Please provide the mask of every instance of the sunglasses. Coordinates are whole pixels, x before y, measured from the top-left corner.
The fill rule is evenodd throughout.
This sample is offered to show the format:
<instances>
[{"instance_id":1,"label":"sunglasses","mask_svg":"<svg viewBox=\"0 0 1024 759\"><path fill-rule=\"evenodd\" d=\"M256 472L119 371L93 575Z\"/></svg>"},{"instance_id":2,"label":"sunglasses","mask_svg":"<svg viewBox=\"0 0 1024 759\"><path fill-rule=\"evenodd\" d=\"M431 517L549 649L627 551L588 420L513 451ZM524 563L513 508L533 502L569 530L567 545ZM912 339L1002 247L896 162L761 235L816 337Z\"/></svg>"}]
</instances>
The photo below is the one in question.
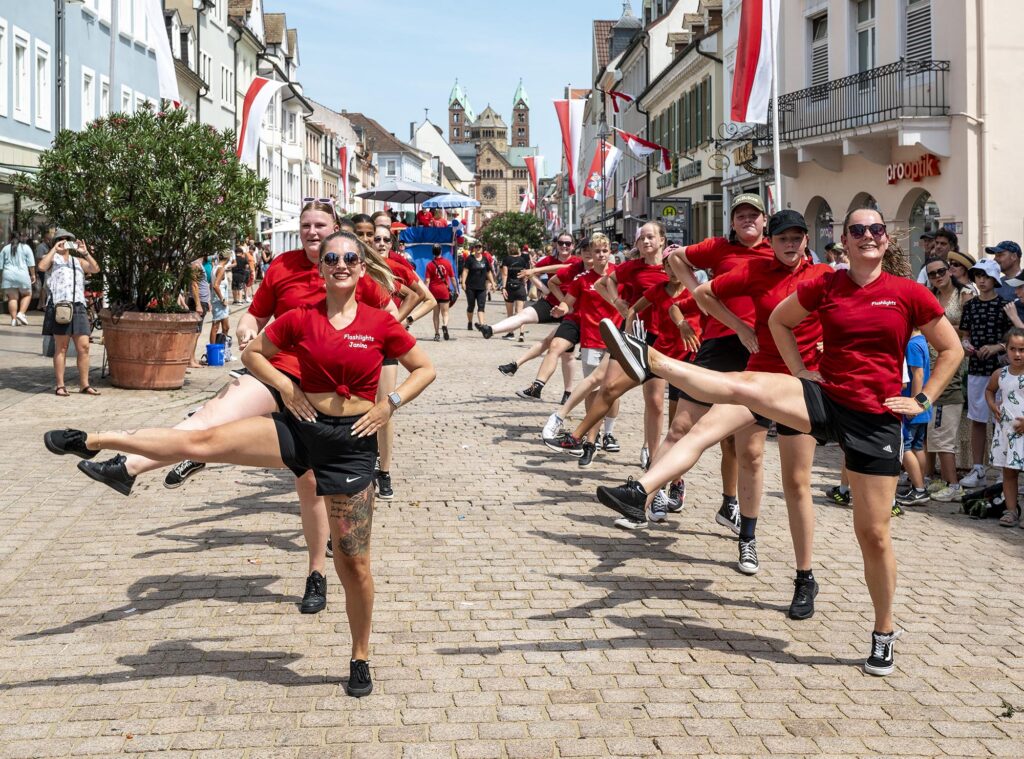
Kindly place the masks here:
<instances>
[{"instance_id":1,"label":"sunglasses","mask_svg":"<svg viewBox=\"0 0 1024 759\"><path fill-rule=\"evenodd\" d=\"M322 258L322 262L329 267L337 267L342 260L346 266L351 267L362 261L361 257L358 253L352 252L345 252L342 256L335 252L326 252Z\"/></svg>"},{"instance_id":2,"label":"sunglasses","mask_svg":"<svg viewBox=\"0 0 1024 759\"><path fill-rule=\"evenodd\" d=\"M944 275L948 272L948 267L945 267L927 272L927 277L931 279L936 279Z\"/></svg>"},{"instance_id":3,"label":"sunglasses","mask_svg":"<svg viewBox=\"0 0 1024 759\"><path fill-rule=\"evenodd\" d=\"M571 241L558 240L556 245L563 246L572 246L573 242Z\"/></svg>"},{"instance_id":4,"label":"sunglasses","mask_svg":"<svg viewBox=\"0 0 1024 759\"><path fill-rule=\"evenodd\" d=\"M330 198L320 198L306 197L302 199L302 203L304 206L313 203L318 203L322 204L329 205L333 208L334 204L334 200Z\"/></svg>"},{"instance_id":5,"label":"sunglasses","mask_svg":"<svg viewBox=\"0 0 1024 759\"><path fill-rule=\"evenodd\" d=\"M862 238L869 232L874 237L879 237L887 233L885 224L881 223L874 223L869 225L859 224L852 224L848 226L848 231L854 238Z\"/></svg>"},{"instance_id":6,"label":"sunglasses","mask_svg":"<svg viewBox=\"0 0 1024 759\"><path fill-rule=\"evenodd\" d=\"M392 238L391 237L387 237L375 236L373 239L374 242L391 242Z\"/></svg>"}]
</instances>

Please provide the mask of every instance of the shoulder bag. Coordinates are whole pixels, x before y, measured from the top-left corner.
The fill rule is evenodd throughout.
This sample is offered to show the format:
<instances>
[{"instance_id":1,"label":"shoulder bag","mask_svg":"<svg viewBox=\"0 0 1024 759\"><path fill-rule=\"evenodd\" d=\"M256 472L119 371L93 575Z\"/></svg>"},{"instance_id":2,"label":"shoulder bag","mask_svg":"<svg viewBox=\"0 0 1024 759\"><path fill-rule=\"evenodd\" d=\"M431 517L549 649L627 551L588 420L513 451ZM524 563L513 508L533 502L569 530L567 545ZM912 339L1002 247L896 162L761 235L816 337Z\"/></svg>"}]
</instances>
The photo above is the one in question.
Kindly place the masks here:
<instances>
[{"instance_id":1,"label":"shoulder bag","mask_svg":"<svg viewBox=\"0 0 1024 759\"><path fill-rule=\"evenodd\" d=\"M66 325L72 322L74 311L74 303L73 299L77 288L77 269L74 257L70 257L70 263L73 273L72 300L53 303L54 311L54 320L56 324L62 325Z\"/></svg>"}]
</instances>

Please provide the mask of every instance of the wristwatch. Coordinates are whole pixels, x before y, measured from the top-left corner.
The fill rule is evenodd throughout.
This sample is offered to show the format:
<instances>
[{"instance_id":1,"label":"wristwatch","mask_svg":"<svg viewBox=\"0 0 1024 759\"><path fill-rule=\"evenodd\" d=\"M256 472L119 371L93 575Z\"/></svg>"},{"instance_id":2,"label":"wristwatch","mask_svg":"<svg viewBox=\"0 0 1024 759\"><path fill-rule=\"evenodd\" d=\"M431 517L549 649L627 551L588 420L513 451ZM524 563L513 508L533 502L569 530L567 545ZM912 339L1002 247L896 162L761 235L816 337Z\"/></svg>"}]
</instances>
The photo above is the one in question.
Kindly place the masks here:
<instances>
[{"instance_id":1,"label":"wristwatch","mask_svg":"<svg viewBox=\"0 0 1024 759\"><path fill-rule=\"evenodd\" d=\"M387 395L387 399L393 410L397 410L401 406L402 402L402 398L397 392L393 392Z\"/></svg>"},{"instance_id":2,"label":"wristwatch","mask_svg":"<svg viewBox=\"0 0 1024 759\"><path fill-rule=\"evenodd\" d=\"M932 403L928 396L922 392L914 396L914 400L919 403L922 407L924 411L928 411L932 407Z\"/></svg>"}]
</instances>

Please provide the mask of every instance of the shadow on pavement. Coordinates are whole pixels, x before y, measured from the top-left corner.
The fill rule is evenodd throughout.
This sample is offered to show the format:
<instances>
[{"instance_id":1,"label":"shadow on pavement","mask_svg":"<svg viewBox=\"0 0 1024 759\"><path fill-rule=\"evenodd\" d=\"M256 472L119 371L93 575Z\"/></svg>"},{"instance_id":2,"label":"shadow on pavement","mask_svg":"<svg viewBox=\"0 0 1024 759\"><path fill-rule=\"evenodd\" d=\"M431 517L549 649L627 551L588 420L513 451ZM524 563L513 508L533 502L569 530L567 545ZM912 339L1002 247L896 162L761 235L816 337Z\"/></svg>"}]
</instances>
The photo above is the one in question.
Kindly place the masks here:
<instances>
[{"instance_id":1,"label":"shadow on pavement","mask_svg":"<svg viewBox=\"0 0 1024 759\"><path fill-rule=\"evenodd\" d=\"M167 555L199 553L220 548L259 545L265 545L288 552L306 552L305 542L301 540L302 534L301 529L288 532L269 530L265 531L235 530L212 528L193 535L178 535L159 530L151 533L165 540L176 541L183 546L175 548L157 548L135 554L131 557L136 559Z\"/></svg>"},{"instance_id":2,"label":"shadow on pavement","mask_svg":"<svg viewBox=\"0 0 1024 759\"><path fill-rule=\"evenodd\" d=\"M136 680L152 680L167 677L196 677L201 676L222 677L242 682L260 682L273 685L299 686L345 683L345 678L322 676L302 676L288 669L287 665L301 659L300 655L285 651L205 650L196 645L194 640L164 642L155 644L144 654L119 657L117 663L129 669L97 674L47 678L11 683L0 684L0 691L37 687L60 687L79 684L103 685Z\"/></svg>"},{"instance_id":3,"label":"shadow on pavement","mask_svg":"<svg viewBox=\"0 0 1024 759\"><path fill-rule=\"evenodd\" d=\"M55 627L17 636L13 640L32 640L48 636L66 634L91 626L125 619L126 614L144 614L178 604L194 601L217 601L235 603L269 603L298 600L294 598L269 591L268 586L281 578L275 575L256 575L232 576L173 574L146 577L136 581L127 590L128 602L124 605Z\"/></svg>"}]
</instances>

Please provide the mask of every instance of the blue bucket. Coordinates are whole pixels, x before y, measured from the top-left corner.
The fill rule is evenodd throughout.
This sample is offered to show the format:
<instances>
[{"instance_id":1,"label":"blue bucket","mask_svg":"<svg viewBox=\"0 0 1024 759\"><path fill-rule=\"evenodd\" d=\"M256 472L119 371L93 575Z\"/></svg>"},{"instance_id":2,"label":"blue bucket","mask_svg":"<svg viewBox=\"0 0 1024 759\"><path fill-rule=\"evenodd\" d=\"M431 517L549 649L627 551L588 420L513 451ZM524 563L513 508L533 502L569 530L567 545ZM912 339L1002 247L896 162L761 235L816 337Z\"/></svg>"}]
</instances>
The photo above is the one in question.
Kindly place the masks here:
<instances>
[{"instance_id":1,"label":"blue bucket","mask_svg":"<svg viewBox=\"0 0 1024 759\"><path fill-rule=\"evenodd\" d=\"M209 344L206 346L207 360L207 364L210 366L223 366L225 362L225 344Z\"/></svg>"}]
</instances>

